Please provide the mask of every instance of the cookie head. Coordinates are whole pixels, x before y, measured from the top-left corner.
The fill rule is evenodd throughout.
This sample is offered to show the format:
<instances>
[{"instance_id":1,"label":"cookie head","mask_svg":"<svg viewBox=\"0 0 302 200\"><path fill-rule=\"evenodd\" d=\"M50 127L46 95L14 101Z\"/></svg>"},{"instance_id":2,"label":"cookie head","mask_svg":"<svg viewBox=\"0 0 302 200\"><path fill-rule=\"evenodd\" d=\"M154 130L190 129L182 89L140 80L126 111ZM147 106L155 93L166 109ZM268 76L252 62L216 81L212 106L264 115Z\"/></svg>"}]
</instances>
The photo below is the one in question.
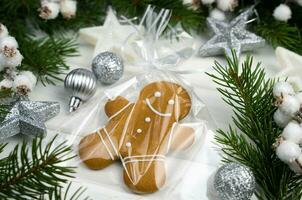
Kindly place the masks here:
<instances>
[{"instance_id":1,"label":"cookie head","mask_svg":"<svg viewBox=\"0 0 302 200\"><path fill-rule=\"evenodd\" d=\"M160 81L158 82L154 82L144 87L140 93L139 100L144 101L151 110L156 114L160 116L167 117L175 117L176 121L180 120L187 116L190 111L191 107L191 99L187 91L183 87L178 84L166 81Z\"/></svg>"}]
</instances>

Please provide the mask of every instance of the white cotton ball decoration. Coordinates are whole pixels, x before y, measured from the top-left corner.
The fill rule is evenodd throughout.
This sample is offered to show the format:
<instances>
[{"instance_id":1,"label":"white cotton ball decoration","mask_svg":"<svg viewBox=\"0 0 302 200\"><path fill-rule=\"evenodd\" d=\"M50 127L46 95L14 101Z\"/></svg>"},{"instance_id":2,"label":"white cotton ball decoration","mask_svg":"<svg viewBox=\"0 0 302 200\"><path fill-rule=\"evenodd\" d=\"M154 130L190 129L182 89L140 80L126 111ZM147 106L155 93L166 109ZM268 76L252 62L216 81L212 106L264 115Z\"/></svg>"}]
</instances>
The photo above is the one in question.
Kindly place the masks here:
<instances>
[{"instance_id":1,"label":"white cotton ball decoration","mask_svg":"<svg viewBox=\"0 0 302 200\"><path fill-rule=\"evenodd\" d=\"M36 86L37 80L37 79L35 75L30 71L23 71L19 73L19 75L26 76L31 82L31 88L34 88L35 84Z\"/></svg>"},{"instance_id":2,"label":"white cotton ball decoration","mask_svg":"<svg viewBox=\"0 0 302 200\"><path fill-rule=\"evenodd\" d=\"M275 111L273 118L274 116L274 120L279 127L285 127L292 119L292 117L284 113L279 109L277 109L276 112Z\"/></svg>"},{"instance_id":3,"label":"white cotton ball decoration","mask_svg":"<svg viewBox=\"0 0 302 200\"><path fill-rule=\"evenodd\" d=\"M32 81L28 76L24 75L17 75L15 78L14 82L14 86L13 86L18 94L21 95L28 95L28 93L32 91L34 87L34 84L33 86Z\"/></svg>"},{"instance_id":4,"label":"white cotton ball decoration","mask_svg":"<svg viewBox=\"0 0 302 200\"><path fill-rule=\"evenodd\" d=\"M207 4L211 4L215 2L215 0L201 0L202 4L207 5Z\"/></svg>"},{"instance_id":5,"label":"white cotton ball decoration","mask_svg":"<svg viewBox=\"0 0 302 200\"><path fill-rule=\"evenodd\" d=\"M75 17L77 8L77 2L73 0L61 0L60 5L60 11L64 18L69 19Z\"/></svg>"},{"instance_id":6,"label":"white cotton ball decoration","mask_svg":"<svg viewBox=\"0 0 302 200\"><path fill-rule=\"evenodd\" d=\"M238 0L217 0L216 3L217 1L217 6L220 10L225 11L233 11L235 7L236 8L238 5Z\"/></svg>"},{"instance_id":7,"label":"white cotton ball decoration","mask_svg":"<svg viewBox=\"0 0 302 200\"><path fill-rule=\"evenodd\" d=\"M283 94L284 95L291 95L295 93L293 88L291 84L289 82L281 81L279 82L278 82L274 85L273 89L273 93L274 97L279 97Z\"/></svg>"},{"instance_id":8,"label":"white cotton ball decoration","mask_svg":"<svg viewBox=\"0 0 302 200\"><path fill-rule=\"evenodd\" d=\"M278 158L284 162L288 163L292 162L297 158L298 158L301 153L301 149L300 149L299 145L296 144L290 141L284 141L277 147L276 151L276 155L277 153Z\"/></svg>"},{"instance_id":9,"label":"white cotton ball decoration","mask_svg":"<svg viewBox=\"0 0 302 200\"><path fill-rule=\"evenodd\" d=\"M15 38L10 36L9 36L2 38L0 41L0 49L3 51L5 47L8 48L12 49L16 49L18 48L18 44Z\"/></svg>"},{"instance_id":10,"label":"white cotton ball decoration","mask_svg":"<svg viewBox=\"0 0 302 200\"><path fill-rule=\"evenodd\" d=\"M213 9L210 13L210 17L220 21L222 21L226 19L225 13L220 10L215 8L216 9Z\"/></svg>"},{"instance_id":11,"label":"white cotton ball decoration","mask_svg":"<svg viewBox=\"0 0 302 200\"><path fill-rule=\"evenodd\" d=\"M290 116L294 116L294 115L298 110L299 112L300 105L299 101L293 96L289 95L285 95L282 100L282 102L280 106L279 107L280 110L286 114Z\"/></svg>"},{"instance_id":12,"label":"white cotton ball decoration","mask_svg":"<svg viewBox=\"0 0 302 200\"><path fill-rule=\"evenodd\" d=\"M5 89L9 89L13 87L13 81L8 79L3 79L0 83L0 90Z\"/></svg>"},{"instance_id":13,"label":"white cotton ball decoration","mask_svg":"<svg viewBox=\"0 0 302 200\"><path fill-rule=\"evenodd\" d=\"M292 121L288 123L288 124L284 129L282 133L282 136L285 140L293 142L297 144L299 144L302 140L302 128L296 121Z\"/></svg>"},{"instance_id":14,"label":"white cotton ball decoration","mask_svg":"<svg viewBox=\"0 0 302 200\"><path fill-rule=\"evenodd\" d=\"M18 66L22 64L21 63L23 59L23 57L19 51L19 50L16 49L12 55L9 55L9 56L2 53L1 55L0 53L0 66L4 67L13 68Z\"/></svg>"},{"instance_id":15,"label":"white cotton ball decoration","mask_svg":"<svg viewBox=\"0 0 302 200\"><path fill-rule=\"evenodd\" d=\"M8 36L9 34L9 33L6 26L0 23L0 39L1 39Z\"/></svg>"},{"instance_id":16,"label":"white cotton ball decoration","mask_svg":"<svg viewBox=\"0 0 302 200\"><path fill-rule=\"evenodd\" d=\"M276 7L273 13L274 18L277 20L286 22L287 21L291 18L292 14L292 12L289 6L285 4L281 4L277 7Z\"/></svg>"},{"instance_id":17,"label":"white cotton ball decoration","mask_svg":"<svg viewBox=\"0 0 302 200\"><path fill-rule=\"evenodd\" d=\"M49 19L55 19L58 15L60 10L60 6L57 2L53 2L43 1L41 5L41 8L39 9L40 13L39 16L44 19L48 20Z\"/></svg>"}]
</instances>

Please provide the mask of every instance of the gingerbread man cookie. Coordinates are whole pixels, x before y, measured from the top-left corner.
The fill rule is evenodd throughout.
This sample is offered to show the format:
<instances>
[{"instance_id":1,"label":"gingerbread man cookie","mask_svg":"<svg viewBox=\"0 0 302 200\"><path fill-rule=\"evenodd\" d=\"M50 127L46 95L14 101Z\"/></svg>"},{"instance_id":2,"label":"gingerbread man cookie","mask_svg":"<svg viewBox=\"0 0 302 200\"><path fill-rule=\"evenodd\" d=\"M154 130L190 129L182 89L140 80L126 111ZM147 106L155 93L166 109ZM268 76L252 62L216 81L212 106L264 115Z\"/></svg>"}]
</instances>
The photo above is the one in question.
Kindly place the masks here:
<instances>
[{"instance_id":1,"label":"gingerbread man cookie","mask_svg":"<svg viewBox=\"0 0 302 200\"><path fill-rule=\"evenodd\" d=\"M181 86L175 83L164 81L150 83L142 89L136 102L132 103L120 96L113 100L106 103L105 108L106 115L109 117L108 123L96 132L85 137L80 141L79 148L79 153L80 157L87 166L92 169L103 169L119 159L122 163L124 168L124 180L127 186L133 191L137 193L151 193L157 191L164 185L166 177L165 162L165 156L170 150L185 149L193 144L194 140L194 129L181 125L178 122L186 117L190 111L191 107L191 99L187 91Z\"/></svg>"}]
</instances>

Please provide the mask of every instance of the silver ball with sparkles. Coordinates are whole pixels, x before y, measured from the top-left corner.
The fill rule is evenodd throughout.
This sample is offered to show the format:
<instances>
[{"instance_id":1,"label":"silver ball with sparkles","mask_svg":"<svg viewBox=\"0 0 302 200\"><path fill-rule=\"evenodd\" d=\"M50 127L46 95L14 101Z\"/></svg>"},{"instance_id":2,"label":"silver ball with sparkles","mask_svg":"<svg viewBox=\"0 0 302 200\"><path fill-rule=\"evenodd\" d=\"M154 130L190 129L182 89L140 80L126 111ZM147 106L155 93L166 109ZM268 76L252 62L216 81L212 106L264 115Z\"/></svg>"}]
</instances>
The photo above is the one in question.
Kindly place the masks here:
<instances>
[{"instance_id":1,"label":"silver ball with sparkles","mask_svg":"<svg viewBox=\"0 0 302 200\"><path fill-rule=\"evenodd\" d=\"M243 165L236 163L228 163L218 169L217 173L215 174L214 181L214 187L218 196L222 199L225 200L247 200L251 198L254 192L256 183L255 182L255 178L251 170L247 167Z\"/></svg>"},{"instance_id":2,"label":"silver ball with sparkles","mask_svg":"<svg viewBox=\"0 0 302 200\"><path fill-rule=\"evenodd\" d=\"M104 84L112 84L119 80L122 77L124 69L122 59L114 53L106 51L99 54L93 59L92 64L92 70L95 75L100 82Z\"/></svg>"},{"instance_id":3,"label":"silver ball with sparkles","mask_svg":"<svg viewBox=\"0 0 302 200\"><path fill-rule=\"evenodd\" d=\"M70 103L69 101L70 110L68 111L72 112L76 110L80 105L83 101L86 101L94 95L96 91L96 78L92 72L86 69L79 68L79 69L72 70L65 78L64 85L66 90L70 92L71 94Z\"/></svg>"}]
</instances>

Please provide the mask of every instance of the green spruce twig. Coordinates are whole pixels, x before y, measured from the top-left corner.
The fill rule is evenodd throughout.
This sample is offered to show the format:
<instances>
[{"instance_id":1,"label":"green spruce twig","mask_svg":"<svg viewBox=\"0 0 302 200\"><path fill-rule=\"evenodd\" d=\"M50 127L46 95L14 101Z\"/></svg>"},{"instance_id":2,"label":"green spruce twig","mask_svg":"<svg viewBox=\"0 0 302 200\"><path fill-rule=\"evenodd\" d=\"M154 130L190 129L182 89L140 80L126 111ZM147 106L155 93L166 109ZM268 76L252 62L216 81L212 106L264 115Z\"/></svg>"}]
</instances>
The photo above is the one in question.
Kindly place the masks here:
<instances>
[{"instance_id":1,"label":"green spruce twig","mask_svg":"<svg viewBox=\"0 0 302 200\"><path fill-rule=\"evenodd\" d=\"M274 111L272 89L275 81L267 78L263 69L259 62L254 68L252 57L248 56L241 66L233 52L233 58L227 58L227 66L223 67L220 63L216 62L214 68L216 74L208 74L218 86L218 90L222 95L225 102L232 107L234 113L233 120L234 126L230 126L228 130L219 129L215 138L222 148L223 158L224 163L234 161L239 162L251 168L255 176L258 187L255 195L261 200L269 200L274 199L278 200L295 199L299 199L302 195L302 176L294 173L288 166L278 159L272 146L276 139L281 133L281 129L277 127L273 119L273 115Z\"/></svg>"},{"instance_id":2,"label":"green spruce twig","mask_svg":"<svg viewBox=\"0 0 302 200\"><path fill-rule=\"evenodd\" d=\"M68 57L77 55L77 46L74 39L67 38L63 36L55 36L53 37L47 37L39 39L33 39L29 37L23 40L19 43L24 59L20 68L22 70L28 70L33 72L43 84L55 84L57 80L62 80L60 75L64 73L69 67L65 62L65 58Z\"/></svg>"},{"instance_id":3,"label":"green spruce twig","mask_svg":"<svg viewBox=\"0 0 302 200\"><path fill-rule=\"evenodd\" d=\"M34 139L31 144L24 142L20 146L18 145L14 148L8 156L0 159L0 199L39 199L43 195L52 193L60 188L67 182L67 178L71 178L74 171L74 167L61 165L66 161L70 160L74 157L70 155L71 151L71 147L62 143L55 145L55 137L43 148L41 137Z\"/></svg>"}]
</instances>

